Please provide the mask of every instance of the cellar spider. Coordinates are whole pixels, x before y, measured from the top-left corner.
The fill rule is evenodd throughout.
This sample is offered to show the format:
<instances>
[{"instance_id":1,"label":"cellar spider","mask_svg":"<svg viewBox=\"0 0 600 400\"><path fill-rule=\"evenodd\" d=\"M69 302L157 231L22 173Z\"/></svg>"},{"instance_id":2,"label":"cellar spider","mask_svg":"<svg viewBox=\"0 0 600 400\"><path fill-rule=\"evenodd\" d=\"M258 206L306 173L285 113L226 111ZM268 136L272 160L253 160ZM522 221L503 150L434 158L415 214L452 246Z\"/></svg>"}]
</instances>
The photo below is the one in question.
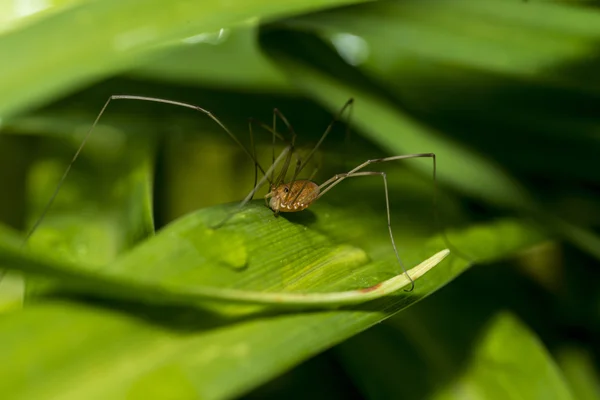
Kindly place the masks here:
<instances>
[{"instance_id":1,"label":"cellar spider","mask_svg":"<svg viewBox=\"0 0 600 400\"><path fill-rule=\"evenodd\" d=\"M111 102L115 100L125 100L144 101L167 104L191 109L201 112L218 124L255 164L254 187L233 212L230 213L219 223L212 227L218 229L247 204L261 187L269 182L269 191L264 197L266 205L276 216L284 212L299 212L309 207L334 187L346 179L364 176L380 176L383 180L386 205L387 226L392 247L399 265L411 284L409 292L414 289L414 281L407 271L399 255L392 231L388 187L386 172L376 171L364 171L365 168L373 164L416 158L431 158L433 162L433 172L434 186L436 182L436 158L434 153L422 153L393 156L368 160L346 172L337 174L321 184L311 181L316 173L316 168L308 179L299 179L299 175L314 155L331 131L335 123L341 119L347 109L351 111L354 99L349 99L338 112L307 156L303 161L295 151L296 134L287 119L278 109L274 109L272 128L254 119L250 119L249 130L252 153L248 150L228 128L211 112L193 104L165 99L133 95L112 95L105 103L74 155L60 179L50 199L44 208L40 216L26 235L27 241L38 227L51 207L74 163L79 156L95 127ZM252 125L258 125L271 133L273 141L272 164L266 171L257 160L252 130ZM277 131L276 125L277 117L283 121L291 137L287 145L276 159L274 150L277 139L286 140ZM291 181L284 182L294 155L296 155L296 161ZM275 174L276 167L283 161L279 174ZM258 181L258 169L263 174L262 178ZM436 206L434 192L434 208Z\"/></svg>"}]
</instances>

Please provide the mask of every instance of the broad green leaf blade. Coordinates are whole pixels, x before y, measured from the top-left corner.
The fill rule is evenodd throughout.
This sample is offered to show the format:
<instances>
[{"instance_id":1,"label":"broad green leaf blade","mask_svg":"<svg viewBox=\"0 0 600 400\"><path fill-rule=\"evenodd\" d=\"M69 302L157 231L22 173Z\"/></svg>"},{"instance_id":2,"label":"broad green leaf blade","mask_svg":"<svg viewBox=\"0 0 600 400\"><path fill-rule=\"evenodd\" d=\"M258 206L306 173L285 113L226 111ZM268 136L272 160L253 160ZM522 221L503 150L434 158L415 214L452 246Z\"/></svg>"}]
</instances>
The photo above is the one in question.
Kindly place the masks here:
<instances>
[{"instance_id":1,"label":"broad green leaf blade","mask_svg":"<svg viewBox=\"0 0 600 400\"><path fill-rule=\"evenodd\" d=\"M0 88L0 115L4 118L26 108L40 104L84 84L129 68L136 65L181 40L243 23L249 20L267 19L336 5L352 3L357 0L294 0L283 3L278 1L193 2L178 0L169 2L129 0L123 1L104 0L89 2L73 2L67 7L54 4L43 10L38 18L29 17L30 23L13 22L15 29L0 32L0 54L10 55L10 62L0 63L0 74L3 78ZM59 42L69 44L56 47ZM48 63L40 60L53 60Z\"/></svg>"},{"instance_id":2,"label":"broad green leaf blade","mask_svg":"<svg viewBox=\"0 0 600 400\"><path fill-rule=\"evenodd\" d=\"M597 61L592 58L597 53L600 36L600 14L597 10L576 8L566 4L534 3L530 5L501 0L490 0L482 2L433 0L427 4L410 0L402 2L380 2L344 8L296 18L290 22L292 26L315 31L335 45L338 51L353 51L349 43L343 47L341 32L356 35L354 52L341 55L359 56L360 40L364 41L365 49L364 58L346 58L358 61L354 65L382 83L384 78L399 73L413 76L418 82L405 82L401 79L386 81L398 93L411 93L417 83L423 85L429 82L450 84L452 79L460 81L465 77L457 73L464 68L481 77L480 73L522 78L521 84L537 83L553 86L570 87L574 90L599 93L600 83L592 68ZM567 69L569 65L581 65L578 75ZM387 26L377 23L383 21L403 22ZM447 70L445 75L431 76L434 71L441 73L443 66ZM449 100L446 93L440 92L443 101ZM416 67L419 60L423 69L419 72ZM420 86L426 93L432 88ZM459 104L465 99L454 98ZM485 82L475 81L476 86Z\"/></svg>"},{"instance_id":3,"label":"broad green leaf blade","mask_svg":"<svg viewBox=\"0 0 600 400\"><path fill-rule=\"evenodd\" d=\"M32 257L22 253L18 238L1 244L3 252L0 258L7 266L20 269L25 272L55 279L75 291L85 293L112 294L130 299L170 304L174 303L188 305L208 300L216 300L256 304L281 305L285 307L327 307L357 304L386 296L411 283L403 272L380 283L362 276L361 281L373 282L370 286L334 292L325 290L330 285L343 288L347 281L339 278L339 272L327 272L327 267L339 270L344 267L361 266L369 261L364 251L347 246L333 246L323 251L315 251L298 261L307 265L303 270L289 264L287 274L277 268L278 261L282 254L261 252L260 248L251 248L252 244L239 233L212 229L206 225L206 210L189 216L167 228L156 237L147 241L112 265L104 266L101 271L94 271L90 266L82 268L72 264L45 261L40 257ZM407 272L415 281L448 256L448 250L442 250ZM318 234L302 233L295 227L288 227L289 232L296 230L296 242L322 240L322 247L326 246L326 239ZM263 258L263 269L240 277L239 268L251 268L248 259L248 253L254 258ZM262 232L253 225L246 214L244 218L248 236L254 231L256 243L273 232L263 228ZM251 290L262 287L266 282L272 287L281 287L281 292ZM264 214L270 212L261 207L253 213L259 216L258 223L264 223ZM287 293L283 290L304 287L311 293ZM247 280L241 288L236 288L236 277ZM211 282L226 284L224 288L210 287ZM360 278L353 272L351 281L356 281ZM192 277L196 284L189 285ZM315 278L310 278L311 271Z\"/></svg>"},{"instance_id":4,"label":"broad green leaf blade","mask_svg":"<svg viewBox=\"0 0 600 400\"><path fill-rule=\"evenodd\" d=\"M258 44L258 26L254 26L229 29L223 29L214 34L200 35L190 43L172 49L154 57L153 61L128 73L129 76L162 81L207 87L216 87L225 89L248 90L263 92L268 91L289 92L294 90L283 73L273 66L260 50Z\"/></svg>"},{"instance_id":5,"label":"broad green leaf blade","mask_svg":"<svg viewBox=\"0 0 600 400\"><path fill-rule=\"evenodd\" d=\"M497 314L478 333L472 328L483 321L472 321L465 325L464 317L458 317L458 322L454 325L449 317L448 323L441 325L447 330L439 330L419 319L418 307L411 310L411 318L402 317L403 333L386 323L357 336L335 349L343 363L368 398L379 399L394 398L401 394L416 398L431 399L463 399L467 392L472 399L573 399L570 390L554 361L536 336L514 316L505 312ZM478 306L471 306L466 312L476 310ZM461 340L454 340L462 334Z\"/></svg>"},{"instance_id":6,"label":"broad green leaf blade","mask_svg":"<svg viewBox=\"0 0 600 400\"><path fill-rule=\"evenodd\" d=\"M434 396L435 399L461 399L460 391L468 391L475 394L476 398L489 399L506 399L518 394L517 398L530 399L538 398L562 400L574 399L565 381L556 365L543 345L537 337L513 315L507 313L497 315L489 326L475 350L469 365L465 373L455 386L442 391Z\"/></svg>"},{"instance_id":7,"label":"broad green leaf blade","mask_svg":"<svg viewBox=\"0 0 600 400\"><path fill-rule=\"evenodd\" d=\"M358 304L381 298L394 293L418 279L438 264L449 254L449 250L442 250L417 266L401 274L367 288L334 292L297 293L275 292L259 292L246 290L178 285L160 285L153 282L146 282L142 279L125 281L100 274L92 275L85 272L72 273L73 266L47 263L32 259L20 259L17 250L4 247L1 259L6 262L12 262L13 267L42 277L53 278L75 292L91 294L110 295L137 301L143 300L154 303L167 304L192 304L207 301L226 301L230 302L281 306L286 308L297 307L305 308L314 307L320 308L337 307ZM14 289L8 285L17 286L18 283L8 279L2 288L10 290L2 294L8 299L2 301L8 304L14 299Z\"/></svg>"},{"instance_id":8,"label":"broad green leaf blade","mask_svg":"<svg viewBox=\"0 0 600 400\"><path fill-rule=\"evenodd\" d=\"M600 398L600 374L594 363L593 356L583 348L573 347L570 346L565 348L560 349L557 355L557 361L567 382L568 382L572 392L578 400L592 400Z\"/></svg>"},{"instance_id":9,"label":"broad green leaf blade","mask_svg":"<svg viewBox=\"0 0 600 400\"><path fill-rule=\"evenodd\" d=\"M455 260L444 268L436 268L421 279L414 292L407 294L401 292L362 306L337 310L305 313L262 313L240 317L243 308L221 308L222 315L182 308L161 308L120 304L102 307L70 300L52 301L32 305L21 312L7 315L0 321L0 346L6 346L0 353L0 374L6 378L0 381L0 389L8 398L146 398L153 393L161 393L168 388L179 398L230 398L245 392L288 369L293 365L367 328L415 302L440 287L467 267L466 262ZM538 241L538 233L514 221L505 221L464 232L465 238L469 243L477 235L480 254L490 259L504 256ZM462 246L461 235L454 233L454 240ZM253 284L238 278L236 285ZM226 266L211 269L216 275ZM264 222L267 215L254 211ZM240 218L248 223L251 213ZM302 229L304 235L314 240L311 234ZM510 232L510 240L504 241L504 236ZM252 269L248 268L245 272L249 276ZM2 251L3 263L7 253Z\"/></svg>"}]
</instances>

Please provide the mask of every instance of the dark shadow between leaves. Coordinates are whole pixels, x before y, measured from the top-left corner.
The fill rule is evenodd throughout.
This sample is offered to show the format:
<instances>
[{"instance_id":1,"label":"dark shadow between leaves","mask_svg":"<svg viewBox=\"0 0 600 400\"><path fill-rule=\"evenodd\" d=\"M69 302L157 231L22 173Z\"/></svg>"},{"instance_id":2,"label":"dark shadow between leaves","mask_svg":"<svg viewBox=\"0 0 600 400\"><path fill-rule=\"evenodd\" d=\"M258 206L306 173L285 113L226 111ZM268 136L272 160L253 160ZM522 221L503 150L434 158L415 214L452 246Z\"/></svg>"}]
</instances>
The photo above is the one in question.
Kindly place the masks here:
<instances>
[{"instance_id":1,"label":"dark shadow between leaves","mask_svg":"<svg viewBox=\"0 0 600 400\"><path fill-rule=\"evenodd\" d=\"M548 321L548 314L555 314L548 307L548 295L526 278L503 263L469 270L452 284L445 287L435 295L399 315L356 336L341 344L334 352L353 375L352 371L370 371L378 377L379 389L383 393L404 393L407 398L421 400L430 398L433 390L439 390L455 382L468 367L474 347L484 333L491 318L499 312L509 310L530 323L536 332L555 332L554 327L542 325ZM358 386L365 389L365 382ZM556 319L556 314L550 318Z\"/></svg>"}]
</instances>

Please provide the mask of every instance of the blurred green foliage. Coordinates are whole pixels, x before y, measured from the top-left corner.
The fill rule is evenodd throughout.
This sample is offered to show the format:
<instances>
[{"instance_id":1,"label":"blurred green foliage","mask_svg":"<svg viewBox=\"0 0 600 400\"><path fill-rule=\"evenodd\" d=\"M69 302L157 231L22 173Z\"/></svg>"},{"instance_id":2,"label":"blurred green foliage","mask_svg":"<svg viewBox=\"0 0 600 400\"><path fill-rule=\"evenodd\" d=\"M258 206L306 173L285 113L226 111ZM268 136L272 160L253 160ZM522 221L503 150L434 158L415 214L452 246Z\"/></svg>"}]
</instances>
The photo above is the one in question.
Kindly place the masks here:
<instances>
[{"instance_id":1,"label":"blurred green foliage","mask_svg":"<svg viewBox=\"0 0 600 400\"><path fill-rule=\"evenodd\" d=\"M378 1L308 0L215 2L103 0L50 2L39 8L28 2L0 2L0 266L9 271L0 283L0 391L5 399L235 398L504 399L600 399L600 268L600 177L596 159L600 153L600 12L597 1L436 0ZM24 235L35 223L104 102L112 94L134 94L190 102L211 111L248 145L248 116L270 123L273 108L279 108L294 127L302 154L313 146L347 98L355 98L348 141L343 124L336 124L306 174L318 166L318 183L374 157L434 151L438 161L438 214L457 251L416 283L416 288L358 306L335 309L294 310L185 297L191 287L280 292L326 292L369 287L400 272L386 231L383 186L380 177L349 179L305 212L274 218L259 197L220 230L207 228L248 193L254 178L254 164L211 120L190 110L163 104L119 100L110 104L38 229L23 248ZM393 228L399 252L407 266L414 266L446 246L434 219L431 161L417 160L375 166L388 174ZM260 163L271 163L270 133L254 128Z\"/></svg>"}]
</instances>

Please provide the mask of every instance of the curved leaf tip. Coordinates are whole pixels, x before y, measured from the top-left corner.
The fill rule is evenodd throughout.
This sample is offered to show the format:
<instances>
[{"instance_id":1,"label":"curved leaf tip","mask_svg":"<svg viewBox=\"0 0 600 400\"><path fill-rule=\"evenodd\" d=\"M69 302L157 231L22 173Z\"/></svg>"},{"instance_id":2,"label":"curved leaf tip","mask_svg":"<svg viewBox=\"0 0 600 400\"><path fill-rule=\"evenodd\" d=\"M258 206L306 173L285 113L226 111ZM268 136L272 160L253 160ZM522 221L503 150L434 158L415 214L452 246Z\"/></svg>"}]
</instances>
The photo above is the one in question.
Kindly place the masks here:
<instances>
[{"instance_id":1,"label":"curved leaf tip","mask_svg":"<svg viewBox=\"0 0 600 400\"><path fill-rule=\"evenodd\" d=\"M310 306L323 307L336 307L363 303L383 297L393 293L410 284L411 280L403 273L368 288L340 292L320 293L281 293L258 292L230 289L197 288L190 290L197 295L217 300L233 301L237 302L270 305L293 306L306 307ZM444 249L429 258L407 272L414 282L437 265L448 256L451 251Z\"/></svg>"}]
</instances>

